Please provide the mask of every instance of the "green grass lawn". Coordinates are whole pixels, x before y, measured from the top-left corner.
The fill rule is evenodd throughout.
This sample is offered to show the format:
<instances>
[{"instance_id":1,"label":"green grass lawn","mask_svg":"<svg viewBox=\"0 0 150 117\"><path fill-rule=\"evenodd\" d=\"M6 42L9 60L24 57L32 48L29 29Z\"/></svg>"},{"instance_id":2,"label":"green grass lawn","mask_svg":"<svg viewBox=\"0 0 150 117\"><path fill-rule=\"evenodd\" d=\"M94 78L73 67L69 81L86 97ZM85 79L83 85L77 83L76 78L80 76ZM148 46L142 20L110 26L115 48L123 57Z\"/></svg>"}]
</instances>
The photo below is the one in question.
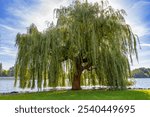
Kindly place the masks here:
<instances>
[{"instance_id":1,"label":"green grass lawn","mask_svg":"<svg viewBox=\"0 0 150 117\"><path fill-rule=\"evenodd\" d=\"M150 90L132 90L114 91L96 90L87 90L73 91L70 90L66 91L58 91L40 92L33 93L15 94L6 94L4 95L0 94L0 100L150 100Z\"/></svg>"},{"instance_id":2,"label":"green grass lawn","mask_svg":"<svg viewBox=\"0 0 150 117\"><path fill-rule=\"evenodd\" d=\"M0 100L150 100L150 90L132 90L114 91L96 90L86 90L74 91L68 90L70 91L58 91L40 92L32 93L14 94L10 94L0 95Z\"/></svg>"}]
</instances>

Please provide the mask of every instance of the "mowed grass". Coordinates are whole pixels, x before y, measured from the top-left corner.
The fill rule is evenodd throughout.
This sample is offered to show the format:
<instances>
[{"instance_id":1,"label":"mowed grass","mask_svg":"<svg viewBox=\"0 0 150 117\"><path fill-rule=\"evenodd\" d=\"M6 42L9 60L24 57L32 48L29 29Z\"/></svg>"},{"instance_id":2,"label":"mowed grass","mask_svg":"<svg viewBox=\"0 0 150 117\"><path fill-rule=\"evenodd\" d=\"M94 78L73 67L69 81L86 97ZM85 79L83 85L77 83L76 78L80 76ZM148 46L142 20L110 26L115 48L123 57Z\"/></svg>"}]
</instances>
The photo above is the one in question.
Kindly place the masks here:
<instances>
[{"instance_id":1,"label":"mowed grass","mask_svg":"<svg viewBox=\"0 0 150 117\"><path fill-rule=\"evenodd\" d=\"M150 90L127 90L119 91L101 90L83 90L75 91L70 90L66 91L58 91L40 92L31 93L13 94L6 94L4 95L0 94L0 100L150 100Z\"/></svg>"}]
</instances>

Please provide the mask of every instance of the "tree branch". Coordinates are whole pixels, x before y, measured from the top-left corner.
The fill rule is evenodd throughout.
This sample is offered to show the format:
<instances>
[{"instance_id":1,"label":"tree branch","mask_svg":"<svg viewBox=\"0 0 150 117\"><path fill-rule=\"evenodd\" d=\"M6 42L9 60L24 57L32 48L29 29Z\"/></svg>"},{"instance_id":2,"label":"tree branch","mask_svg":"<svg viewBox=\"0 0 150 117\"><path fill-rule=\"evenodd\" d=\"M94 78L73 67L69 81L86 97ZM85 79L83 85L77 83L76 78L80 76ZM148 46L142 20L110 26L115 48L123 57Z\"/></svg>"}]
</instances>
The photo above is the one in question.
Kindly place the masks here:
<instances>
[{"instance_id":1,"label":"tree branch","mask_svg":"<svg viewBox=\"0 0 150 117\"><path fill-rule=\"evenodd\" d=\"M84 66L83 65L82 70L88 69L87 70L92 66L92 65L93 64L88 64Z\"/></svg>"}]
</instances>

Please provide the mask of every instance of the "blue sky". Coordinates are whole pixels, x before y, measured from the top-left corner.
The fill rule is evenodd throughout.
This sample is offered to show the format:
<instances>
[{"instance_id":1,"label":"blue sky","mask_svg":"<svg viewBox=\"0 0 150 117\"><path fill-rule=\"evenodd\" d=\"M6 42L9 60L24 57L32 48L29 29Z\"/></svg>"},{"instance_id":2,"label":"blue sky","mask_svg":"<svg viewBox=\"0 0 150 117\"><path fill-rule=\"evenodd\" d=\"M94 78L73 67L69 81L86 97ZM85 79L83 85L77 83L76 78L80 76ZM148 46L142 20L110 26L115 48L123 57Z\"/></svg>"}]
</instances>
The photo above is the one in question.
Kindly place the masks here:
<instances>
[{"instance_id":1,"label":"blue sky","mask_svg":"<svg viewBox=\"0 0 150 117\"><path fill-rule=\"evenodd\" d=\"M53 9L58 7L62 5L66 5L72 1L70 0L0 0L0 60L3 64L3 68L5 69L9 69L9 67L13 66L15 62L17 54L17 49L15 46L15 37L18 32L22 33L26 33L26 28L32 23L36 24L38 28L40 31L44 30L47 26L47 21L51 21L56 20L53 16ZM139 62L138 64L134 58L134 62L135 61L133 65L131 65L131 69L142 67L150 67L150 14L150 0L109 0L111 5L115 8L118 9L123 9L127 12L126 21L129 25L131 25L133 32L137 34L139 37L141 45L142 50L138 48L139 54ZM87 0L90 2L101 1L99 0Z\"/></svg>"}]
</instances>

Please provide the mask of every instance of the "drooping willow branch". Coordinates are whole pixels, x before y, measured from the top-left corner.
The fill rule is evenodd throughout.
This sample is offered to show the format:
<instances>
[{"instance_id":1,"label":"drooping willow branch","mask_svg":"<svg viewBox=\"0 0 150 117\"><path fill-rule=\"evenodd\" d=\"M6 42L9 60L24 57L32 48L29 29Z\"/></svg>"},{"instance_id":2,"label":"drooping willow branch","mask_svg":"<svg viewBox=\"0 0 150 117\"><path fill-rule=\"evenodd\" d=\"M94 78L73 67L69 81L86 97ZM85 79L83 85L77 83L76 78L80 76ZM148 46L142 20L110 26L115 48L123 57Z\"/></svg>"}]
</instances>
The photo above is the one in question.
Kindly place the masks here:
<instances>
[{"instance_id":1,"label":"drooping willow branch","mask_svg":"<svg viewBox=\"0 0 150 117\"><path fill-rule=\"evenodd\" d=\"M41 88L43 86L54 86L52 87L60 86L73 85L73 81L77 82L81 81L81 85L107 85L112 87L121 88L126 87L127 81L130 71L129 60L133 61L132 58L133 54L137 57L137 51L136 47L138 38L132 31L129 25L125 23L124 15L126 14L124 10L116 10L104 3L104 2L92 4L92 3L77 1L71 5L67 7L61 7L60 9L56 9L55 12L58 19L56 25L52 24L45 31L41 32L38 31L37 27L33 24L30 26L26 34L18 34L16 38L16 44L18 48L18 54L16 62L16 82L19 76L20 82L20 87L22 88L29 87L34 88L37 82L37 87ZM78 77L79 81L74 80ZM67 79L68 83L65 83Z\"/></svg>"}]
</instances>

